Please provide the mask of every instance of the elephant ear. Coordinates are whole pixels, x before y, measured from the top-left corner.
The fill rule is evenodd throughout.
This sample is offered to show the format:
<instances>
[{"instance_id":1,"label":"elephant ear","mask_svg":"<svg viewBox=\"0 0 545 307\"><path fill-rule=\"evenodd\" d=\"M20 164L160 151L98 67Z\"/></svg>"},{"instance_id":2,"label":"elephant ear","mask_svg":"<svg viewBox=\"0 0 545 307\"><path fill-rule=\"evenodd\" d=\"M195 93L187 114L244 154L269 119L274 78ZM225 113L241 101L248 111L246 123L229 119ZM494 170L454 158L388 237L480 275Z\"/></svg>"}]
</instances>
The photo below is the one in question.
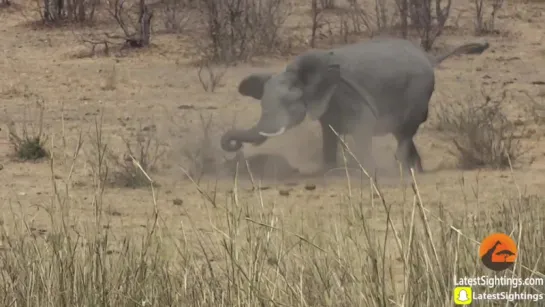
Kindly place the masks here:
<instances>
[{"instance_id":1,"label":"elephant ear","mask_svg":"<svg viewBox=\"0 0 545 307\"><path fill-rule=\"evenodd\" d=\"M339 64L332 63L333 51L326 53L318 53L310 54L304 58L300 59L297 67L299 74L299 78L303 85L304 97L308 115L314 120L319 119L326 111L329 106L330 101L341 79L341 73Z\"/></svg>"},{"instance_id":2,"label":"elephant ear","mask_svg":"<svg viewBox=\"0 0 545 307\"><path fill-rule=\"evenodd\" d=\"M264 86L267 81L271 78L272 74L270 73L255 73L249 75L244 79L240 83L238 89L239 93L245 96L249 96L259 100L262 98L264 91Z\"/></svg>"}]
</instances>

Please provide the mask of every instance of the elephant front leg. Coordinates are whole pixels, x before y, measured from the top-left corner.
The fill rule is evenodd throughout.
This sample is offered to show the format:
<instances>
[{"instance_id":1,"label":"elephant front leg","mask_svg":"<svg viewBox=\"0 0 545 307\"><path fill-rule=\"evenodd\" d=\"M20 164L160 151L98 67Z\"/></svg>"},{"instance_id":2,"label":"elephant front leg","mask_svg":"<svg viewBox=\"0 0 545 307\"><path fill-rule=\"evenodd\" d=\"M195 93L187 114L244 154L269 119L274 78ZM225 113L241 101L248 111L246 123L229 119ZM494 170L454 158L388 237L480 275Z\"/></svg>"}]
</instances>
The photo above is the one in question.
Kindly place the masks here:
<instances>
[{"instance_id":1,"label":"elephant front leg","mask_svg":"<svg viewBox=\"0 0 545 307\"><path fill-rule=\"evenodd\" d=\"M337 157L338 143L337 136L329 126L329 124L321 122L322 133L323 145L323 157L324 169L328 170L337 166Z\"/></svg>"}]
</instances>

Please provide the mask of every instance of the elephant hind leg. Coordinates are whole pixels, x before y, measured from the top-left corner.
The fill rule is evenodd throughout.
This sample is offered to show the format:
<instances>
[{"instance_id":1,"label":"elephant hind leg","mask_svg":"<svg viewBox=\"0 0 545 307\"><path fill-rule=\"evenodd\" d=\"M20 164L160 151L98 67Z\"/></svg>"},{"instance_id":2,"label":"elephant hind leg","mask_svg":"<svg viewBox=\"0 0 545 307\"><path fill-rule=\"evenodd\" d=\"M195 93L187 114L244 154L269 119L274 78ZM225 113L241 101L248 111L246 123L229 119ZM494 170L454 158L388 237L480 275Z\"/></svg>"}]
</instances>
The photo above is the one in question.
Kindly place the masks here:
<instances>
[{"instance_id":1,"label":"elephant hind leg","mask_svg":"<svg viewBox=\"0 0 545 307\"><path fill-rule=\"evenodd\" d=\"M418 124L412 124L410 125L406 125L396 131L394 135L398 143L396 153L396 157L402 164L406 169L414 168L416 172L422 173L423 169L422 165L421 158L415 145L413 139L416 134L418 130L419 126Z\"/></svg>"}]
</instances>

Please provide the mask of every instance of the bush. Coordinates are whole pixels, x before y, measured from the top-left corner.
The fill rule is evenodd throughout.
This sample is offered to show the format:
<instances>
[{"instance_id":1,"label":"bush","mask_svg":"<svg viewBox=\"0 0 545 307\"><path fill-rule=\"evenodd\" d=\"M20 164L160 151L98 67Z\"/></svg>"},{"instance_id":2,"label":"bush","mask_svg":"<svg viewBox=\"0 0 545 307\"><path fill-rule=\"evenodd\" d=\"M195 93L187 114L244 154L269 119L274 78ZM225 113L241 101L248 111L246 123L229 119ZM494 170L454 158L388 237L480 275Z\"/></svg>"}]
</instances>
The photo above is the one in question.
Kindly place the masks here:
<instances>
[{"instance_id":1,"label":"bush","mask_svg":"<svg viewBox=\"0 0 545 307\"><path fill-rule=\"evenodd\" d=\"M397 0L400 1L407 1L407 3L400 6L407 8L407 16L410 20L412 25L417 32L420 38L422 47L427 51L430 51L435 41L442 33L445 25L450 15L452 0Z\"/></svg>"},{"instance_id":2,"label":"bush","mask_svg":"<svg viewBox=\"0 0 545 307\"><path fill-rule=\"evenodd\" d=\"M481 0L473 0L474 4L475 13L474 26L474 30L476 35L481 35L493 32L496 30L495 25L496 16L498 12L502 7L504 3L504 0L492 0L489 9L485 4L489 1ZM489 14L486 14L486 11L489 11Z\"/></svg>"},{"instance_id":3,"label":"bush","mask_svg":"<svg viewBox=\"0 0 545 307\"><path fill-rule=\"evenodd\" d=\"M160 160L166 152L166 145L160 142L155 125L143 126L139 124L136 132L131 134L129 138L123 138L123 142L125 146L125 151L121 153L109 147L107 141L102 138L102 115L95 121L95 134L97 135L92 137L92 143L91 158L88 162L94 173L109 177L107 183L117 186L135 188L149 186L150 182L150 175L156 171ZM106 181L106 178L100 177L98 180ZM95 185L100 184L95 181Z\"/></svg>"},{"instance_id":4,"label":"bush","mask_svg":"<svg viewBox=\"0 0 545 307\"><path fill-rule=\"evenodd\" d=\"M445 138L454 145L454 150L449 150L450 154L457 158L459 166L465 169L485 167L500 169L510 167L527 153L520 139L525 135L524 129L517 126L513 120L509 119L503 112L502 107L507 97L507 92L505 89L499 98L494 99L482 92L483 102L475 102L470 99L442 105L437 110L437 122L434 128Z\"/></svg>"},{"instance_id":5,"label":"bush","mask_svg":"<svg viewBox=\"0 0 545 307\"><path fill-rule=\"evenodd\" d=\"M49 152L46 150L45 146L47 139L43 130L44 128L43 118L45 109L42 101L40 100L36 102L36 107L38 110L38 118L27 117L28 113L28 109L25 113L25 117L21 126L22 126L19 132L16 123L12 120L10 120L8 125L9 139L14 149L15 156L22 161L35 160L41 159L49 156Z\"/></svg>"},{"instance_id":6,"label":"bush","mask_svg":"<svg viewBox=\"0 0 545 307\"><path fill-rule=\"evenodd\" d=\"M349 34L360 34L364 32L370 36L385 33L402 37L408 39L414 37L419 37L421 46L427 51L431 50L437 38L442 35L446 23L450 16L452 0L374 0L374 6L370 7L366 1L358 0L349 0L346 8L335 11L338 23L339 32L345 43ZM324 32L330 35L333 33L331 25L330 14L325 15L327 9L324 5L324 1L310 0L311 10L311 29L310 46L314 48L317 37L324 36Z\"/></svg>"},{"instance_id":7,"label":"bush","mask_svg":"<svg viewBox=\"0 0 545 307\"><path fill-rule=\"evenodd\" d=\"M209 0L199 0L200 8L205 20L207 42L203 44L201 37L195 38L195 42L202 55L215 62L227 63L240 60L245 61L256 55L269 53L279 46L279 31L289 14L289 6L287 0L259 0L255 1L239 0L227 0L223 1Z\"/></svg>"},{"instance_id":8,"label":"bush","mask_svg":"<svg viewBox=\"0 0 545 307\"><path fill-rule=\"evenodd\" d=\"M36 0L36 2L42 21L49 24L53 24L61 22L73 22L78 23L93 22L94 20L97 7L100 2L99 0Z\"/></svg>"}]
</instances>

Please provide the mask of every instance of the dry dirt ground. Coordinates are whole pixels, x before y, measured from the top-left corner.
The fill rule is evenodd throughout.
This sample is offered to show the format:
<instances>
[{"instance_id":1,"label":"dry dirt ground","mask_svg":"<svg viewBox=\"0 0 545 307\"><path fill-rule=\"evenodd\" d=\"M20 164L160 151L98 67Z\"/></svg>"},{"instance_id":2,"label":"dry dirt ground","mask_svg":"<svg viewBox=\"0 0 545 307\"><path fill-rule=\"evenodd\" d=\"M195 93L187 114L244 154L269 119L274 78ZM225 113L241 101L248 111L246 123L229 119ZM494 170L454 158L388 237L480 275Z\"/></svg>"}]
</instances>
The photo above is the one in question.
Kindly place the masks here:
<instances>
[{"instance_id":1,"label":"dry dirt ground","mask_svg":"<svg viewBox=\"0 0 545 307\"><path fill-rule=\"evenodd\" d=\"M2 121L1 143L0 202L3 222L8 226L25 218L38 229L50 229L49 220L44 208L53 201L52 178L60 184L67 179L77 138L81 130L86 141L75 166L70 190L71 210L75 224L89 222L94 215L91 160L95 159L92 148L96 115L103 111L103 138L113 150L122 155L125 149L121 138L129 136L140 126L156 125L160 140L169 146L169 152L162 160L160 169L151 175L159 184L157 206L165 223L174 233L189 221L203 228L210 227L210 205L181 169L190 169L183 150L198 143L202 133L200 116L213 118L212 143L217 146L220 133L231 126L235 118L237 127L248 127L259 117L259 104L250 98L240 96L236 90L239 81L248 73L267 70L279 71L289 59L265 59L254 65L242 64L228 70L219 88L213 93L204 92L197 78L197 70L183 54L184 42L173 35L155 36L152 49L132 53L123 57L77 57L85 49L69 29L31 29L27 15L20 14L19 8L0 11L0 41L2 53L0 64L0 97L2 112L20 126L25 120L25 111L39 95L47 106L44 118L48 142L56 160L53 177L49 162L22 163L12 160L7 130ZM545 90L545 86L534 81L545 81L545 17L542 13L545 3L509 3L498 17L497 24L500 34L485 37L491 46L484 54L452 57L437 69L437 87L431 103L431 123L437 104L475 99L483 86L494 94L503 83L513 93L509 103L514 110L524 103L519 90L525 90L537 98ZM518 189L541 195L545 189L543 144L532 140L534 162L511 171L463 171L455 168L444 145L426 124L415 139L427 173L416 177L425 204L431 212L438 203L446 204L447 210L456 215L485 210L495 212L499 200L519 194ZM320 178L303 178L266 183L270 188L261 191L261 196L247 190L250 184L246 179L239 183L239 200L257 205L274 206L278 215L293 218L293 229L302 221L310 229L318 229L340 210L349 192L365 199L369 198L369 181L352 179L350 192L343 174ZM305 124L257 148L246 148L248 153L279 153L302 172L312 172L320 159L320 136L315 122ZM106 190L103 201L111 208L112 229L120 233L137 233L145 228L153 208L149 189L113 187ZM442 50L462 43L479 39L471 35L472 19L468 1L456 0L454 6L459 15L457 29L448 29L436 44ZM399 186L391 179L382 189L386 198L395 204L393 212L401 212L403 205L412 201L412 193L407 185ZM230 176L221 176L218 182L208 176L198 183L206 192L217 188L217 203L225 202L234 184ZM394 142L388 137L377 140L375 153L384 165L393 164ZM384 211L369 207L369 216L377 216L377 225L384 225ZM308 180L317 185L315 190L305 190ZM280 192L289 188L289 195ZM545 134L544 128L536 133Z\"/></svg>"}]
</instances>

